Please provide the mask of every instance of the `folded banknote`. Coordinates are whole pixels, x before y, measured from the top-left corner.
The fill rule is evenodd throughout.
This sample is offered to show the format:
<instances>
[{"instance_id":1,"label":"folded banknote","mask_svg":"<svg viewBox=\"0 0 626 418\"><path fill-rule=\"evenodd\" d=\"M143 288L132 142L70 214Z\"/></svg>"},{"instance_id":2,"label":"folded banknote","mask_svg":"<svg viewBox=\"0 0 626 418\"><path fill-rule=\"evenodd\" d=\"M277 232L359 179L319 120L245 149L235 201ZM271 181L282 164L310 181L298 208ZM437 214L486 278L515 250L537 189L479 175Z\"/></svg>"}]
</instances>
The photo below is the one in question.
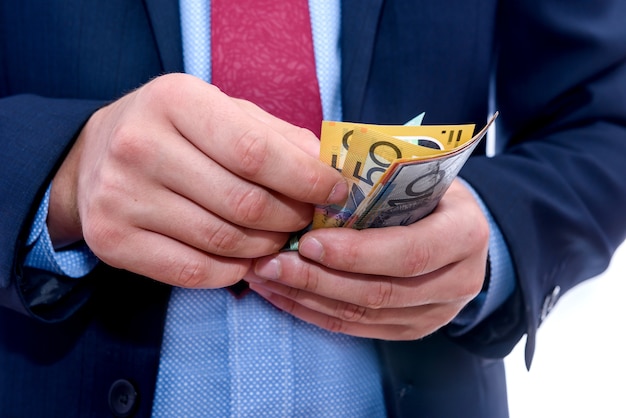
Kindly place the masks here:
<instances>
[{"instance_id":1,"label":"folded banknote","mask_svg":"<svg viewBox=\"0 0 626 418\"><path fill-rule=\"evenodd\" d=\"M377 125L327 121L322 123L320 159L342 173L349 183L349 196L344 204L321 205L316 207L312 224L306 229L292 236L285 249L297 249L298 238L310 229L341 227L360 229L407 225L415 222L432 212L456 177L476 146L486 134L488 129L497 117L497 111L475 135L475 124L451 125L421 125L423 114L404 125Z\"/></svg>"}]
</instances>

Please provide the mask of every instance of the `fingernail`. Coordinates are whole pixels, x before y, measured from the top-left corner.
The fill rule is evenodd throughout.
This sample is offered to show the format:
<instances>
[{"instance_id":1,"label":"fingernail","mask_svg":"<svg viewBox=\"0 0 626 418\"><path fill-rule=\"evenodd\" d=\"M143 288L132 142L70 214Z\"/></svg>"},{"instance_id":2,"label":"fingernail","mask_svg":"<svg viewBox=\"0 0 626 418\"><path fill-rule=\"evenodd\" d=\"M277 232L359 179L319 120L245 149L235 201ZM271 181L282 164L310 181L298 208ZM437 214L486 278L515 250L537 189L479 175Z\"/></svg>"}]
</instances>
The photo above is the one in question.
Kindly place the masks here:
<instances>
[{"instance_id":1,"label":"fingernail","mask_svg":"<svg viewBox=\"0 0 626 418\"><path fill-rule=\"evenodd\" d=\"M278 279L280 275L280 261L274 258L266 261L258 261L255 267L254 273L262 278L274 280Z\"/></svg>"},{"instance_id":2,"label":"fingernail","mask_svg":"<svg viewBox=\"0 0 626 418\"><path fill-rule=\"evenodd\" d=\"M327 203L340 203L346 200L348 193L348 187L347 182L343 181L335 185L327 199Z\"/></svg>"},{"instance_id":3,"label":"fingernail","mask_svg":"<svg viewBox=\"0 0 626 418\"><path fill-rule=\"evenodd\" d=\"M299 245L299 253L303 256L309 259L316 261L322 261L324 254L324 249L320 242L314 238L304 238Z\"/></svg>"}]
</instances>

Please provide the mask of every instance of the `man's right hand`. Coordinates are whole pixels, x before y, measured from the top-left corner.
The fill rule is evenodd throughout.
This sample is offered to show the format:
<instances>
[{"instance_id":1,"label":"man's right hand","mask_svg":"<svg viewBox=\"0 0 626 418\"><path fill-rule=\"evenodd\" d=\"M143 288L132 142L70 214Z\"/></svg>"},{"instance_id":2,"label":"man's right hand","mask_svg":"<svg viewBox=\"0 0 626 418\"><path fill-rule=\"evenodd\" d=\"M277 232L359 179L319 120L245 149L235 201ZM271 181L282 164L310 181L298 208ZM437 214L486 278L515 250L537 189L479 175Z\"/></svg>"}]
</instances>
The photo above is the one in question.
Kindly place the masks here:
<instances>
[{"instance_id":1,"label":"man's right hand","mask_svg":"<svg viewBox=\"0 0 626 418\"><path fill-rule=\"evenodd\" d=\"M293 126L270 115L251 103L229 97L215 87L189 75L171 74L157 78L92 115L80 134L75 144L53 180L48 219L48 226L53 243L58 248L84 239L93 252L107 264L132 271L172 285L197 288L213 288L231 285L241 279L248 269L252 259L279 251L291 233L305 227L311 220L313 204L342 202L347 194L347 186L339 173L318 160L319 142L310 131Z\"/></svg>"}]
</instances>

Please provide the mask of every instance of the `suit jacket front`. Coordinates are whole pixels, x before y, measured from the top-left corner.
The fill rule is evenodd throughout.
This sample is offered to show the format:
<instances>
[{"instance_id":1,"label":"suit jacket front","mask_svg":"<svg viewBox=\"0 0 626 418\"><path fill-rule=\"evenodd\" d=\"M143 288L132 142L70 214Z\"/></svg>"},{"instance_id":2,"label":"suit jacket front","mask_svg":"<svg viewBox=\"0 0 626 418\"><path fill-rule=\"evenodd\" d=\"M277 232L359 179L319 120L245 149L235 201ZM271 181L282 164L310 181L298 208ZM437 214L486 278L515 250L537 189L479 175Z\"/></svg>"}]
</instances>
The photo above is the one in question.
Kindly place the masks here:
<instances>
[{"instance_id":1,"label":"suit jacket front","mask_svg":"<svg viewBox=\"0 0 626 418\"><path fill-rule=\"evenodd\" d=\"M378 343L385 372L387 405L391 415L402 416L456 416L497 417L506 416L506 395L502 359L526 333L528 363L533 352L536 329L555 301L555 295L604 270L615 247L625 238L626 218L613 216L626 206L626 187L621 174L622 156L626 150L626 4L617 0L593 2L461 0L342 0L342 92L345 120L398 124L425 110L428 123L482 123L488 114L490 96L499 110L497 158L486 158L481 147L467 163L461 174L482 196L503 231L512 254L518 281L516 293L498 310L468 334L452 338L448 327L420 341ZM24 241L40 198L84 122L97 108L165 72L183 71L178 6L174 0L130 0L46 2L25 0L0 3L0 138L4 151L0 157L0 304L0 408L10 416L110 416L110 389L123 381L135 394L134 416L149 416L156 377L161 336L169 287L102 264L86 278L78 281L23 267Z\"/></svg>"}]
</instances>

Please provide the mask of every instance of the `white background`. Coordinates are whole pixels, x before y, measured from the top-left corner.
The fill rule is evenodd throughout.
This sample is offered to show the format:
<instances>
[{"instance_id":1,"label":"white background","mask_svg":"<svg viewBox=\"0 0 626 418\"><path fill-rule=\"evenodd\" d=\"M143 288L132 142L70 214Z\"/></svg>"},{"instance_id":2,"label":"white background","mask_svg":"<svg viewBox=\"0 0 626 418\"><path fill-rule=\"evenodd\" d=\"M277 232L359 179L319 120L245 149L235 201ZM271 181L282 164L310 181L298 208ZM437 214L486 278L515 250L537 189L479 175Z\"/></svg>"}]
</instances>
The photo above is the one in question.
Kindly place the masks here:
<instances>
[{"instance_id":1,"label":"white background","mask_svg":"<svg viewBox=\"0 0 626 418\"><path fill-rule=\"evenodd\" d=\"M585 282L563 295L538 332L536 350L530 371L526 370L524 358L524 338L505 360L511 418L565 417L570 418L626 418L626 313L626 244L622 244L616 253L608 270L597 277Z\"/></svg>"}]
</instances>

